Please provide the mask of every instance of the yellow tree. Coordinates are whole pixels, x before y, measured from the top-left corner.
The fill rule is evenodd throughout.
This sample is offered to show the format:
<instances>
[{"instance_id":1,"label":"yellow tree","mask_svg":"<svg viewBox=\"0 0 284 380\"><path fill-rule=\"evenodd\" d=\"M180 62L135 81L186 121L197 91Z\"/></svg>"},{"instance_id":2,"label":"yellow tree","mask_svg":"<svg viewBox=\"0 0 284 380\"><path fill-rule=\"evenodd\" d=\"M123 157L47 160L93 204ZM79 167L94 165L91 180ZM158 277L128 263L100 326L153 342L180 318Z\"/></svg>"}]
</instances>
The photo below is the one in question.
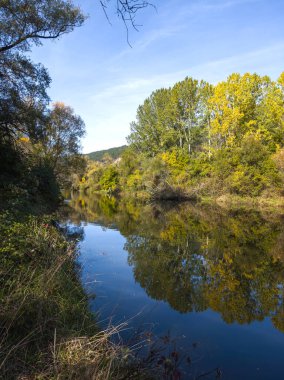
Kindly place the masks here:
<instances>
[{"instance_id":1,"label":"yellow tree","mask_svg":"<svg viewBox=\"0 0 284 380\"><path fill-rule=\"evenodd\" d=\"M216 148L227 147L238 144L244 135L254 133L257 128L257 110L262 100L263 94L263 88L268 85L270 81L268 77L261 77L256 74L251 74L247 73L242 76L236 73L229 76L226 82L222 82L216 85L213 96L210 98L209 102L212 112L212 134L214 138Z\"/></svg>"}]
</instances>

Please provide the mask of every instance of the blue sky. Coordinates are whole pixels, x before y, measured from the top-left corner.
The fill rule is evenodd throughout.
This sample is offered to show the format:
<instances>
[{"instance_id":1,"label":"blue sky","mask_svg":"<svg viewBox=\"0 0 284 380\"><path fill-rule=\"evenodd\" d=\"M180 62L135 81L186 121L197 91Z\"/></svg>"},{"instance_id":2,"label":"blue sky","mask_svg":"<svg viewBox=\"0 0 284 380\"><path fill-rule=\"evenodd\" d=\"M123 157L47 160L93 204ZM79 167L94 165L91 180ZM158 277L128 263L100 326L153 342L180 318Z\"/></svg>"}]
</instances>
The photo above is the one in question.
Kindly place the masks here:
<instances>
[{"instance_id":1,"label":"blue sky","mask_svg":"<svg viewBox=\"0 0 284 380\"><path fill-rule=\"evenodd\" d=\"M215 83L224 79L233 72L255 72L268 75L275 80L284 69L284 0L152 0L158 11L150 8L141 12L137 20L141 26L138 33L134 31L130 32L131 49L127 44L125 30L122 23L118 21L112 9L109 11L112 27L106 20L97 0L74 0L89 17L82 27L56 41L46 41L43 46L34 48L31 54L33 61L44 63L53 79L49 93L52 101L62 101L70 106L82 117L86 124L87 135L82 144L84 153L125 144L125 137L130 133L129 124L135 117L137 108L153 90L171 85L187 76L205 80Z\"/></svg>"}]
</instances>

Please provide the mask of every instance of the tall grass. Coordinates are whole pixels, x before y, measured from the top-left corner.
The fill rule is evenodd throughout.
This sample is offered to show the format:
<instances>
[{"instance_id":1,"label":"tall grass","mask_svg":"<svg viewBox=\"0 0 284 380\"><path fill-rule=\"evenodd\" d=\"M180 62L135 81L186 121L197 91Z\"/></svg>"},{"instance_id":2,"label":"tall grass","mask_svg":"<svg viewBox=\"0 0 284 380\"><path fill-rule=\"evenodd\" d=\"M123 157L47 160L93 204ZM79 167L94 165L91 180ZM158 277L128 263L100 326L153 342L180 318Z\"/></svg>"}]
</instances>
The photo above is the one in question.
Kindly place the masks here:
<instances>
[{"instance_id":1,"label":"tall grass","mask_svg":"<svg viewBox=\"0 0 284 380\"><path fill-rule=\"evenodd\" d=\"M123 347L111 343L110 337L118 332L118 328L110 328L105 331L98 331L97 324L89 310L86 296L81 287L78 277L79 270L75 264L76 248L75 242L68 242L64 237L52 224L50 218L28 217L16 222L14 216L6 212L0 216L1 255L0 280L1 289L0 294L0 369L1 379L58 379L65 378L108 379L113 378L114 372L117 379L124 362L128 358Z\"/></svg>"}]
</instances>

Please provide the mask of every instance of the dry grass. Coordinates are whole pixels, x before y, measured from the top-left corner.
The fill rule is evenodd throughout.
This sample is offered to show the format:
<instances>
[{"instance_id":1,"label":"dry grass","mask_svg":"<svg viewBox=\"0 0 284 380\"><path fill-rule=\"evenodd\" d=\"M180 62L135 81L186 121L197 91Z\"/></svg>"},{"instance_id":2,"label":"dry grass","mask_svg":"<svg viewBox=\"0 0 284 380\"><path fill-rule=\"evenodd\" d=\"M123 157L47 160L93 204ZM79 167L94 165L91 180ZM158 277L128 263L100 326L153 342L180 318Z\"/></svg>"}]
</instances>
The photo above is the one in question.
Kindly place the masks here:
<instances>
[{"instance_id":1,"label":"dry grass","mask_svg":"<svg viewBox=\"0 0 284 380\"><path fill-rule=\"evenodd\" d=\"M99 380L103 380L124 378L126 373L127 363L131 357L131 352L119 344L111 342L115 335L119 335L120 330L126 326L124 324L116 327L109 327L107 330L101 331L92 337L80 337L71 339L54 346L53 355L54 360L52 368L52 373L49 373L48 378L53 377L57 379L84 379L89 380L94 379Z\"/></svg>"}]
</instances>

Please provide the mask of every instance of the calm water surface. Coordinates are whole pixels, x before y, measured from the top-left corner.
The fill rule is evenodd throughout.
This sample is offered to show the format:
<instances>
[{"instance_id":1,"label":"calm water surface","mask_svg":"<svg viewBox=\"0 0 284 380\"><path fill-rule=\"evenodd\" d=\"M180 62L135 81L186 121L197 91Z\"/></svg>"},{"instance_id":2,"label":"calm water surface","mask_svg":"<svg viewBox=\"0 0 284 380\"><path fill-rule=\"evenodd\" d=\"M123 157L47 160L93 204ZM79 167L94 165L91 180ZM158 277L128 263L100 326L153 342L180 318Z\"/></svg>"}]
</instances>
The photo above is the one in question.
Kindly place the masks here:
<instances>
[{"instance_id":1,"label":"calm water surface","mask_svg":"<svg viewBox=\"0 0 284 380\"><path fill-rule=\"evenodd\" d=\"M98 314L103 326L108 324L111 318L113 324L128 321L132 329L124 333L125 340L136 330L150 331L156 336L169 336L176 351L192 360L191 366L185 360L181 365L182 379L189 379L218 367L222 369L222 379L240 380L269 379L284 379L284 235L283 218L272 214L241 210L228 212L217 208L195 206L191 204L157 204L142 206L129 201L104 198L76 196L70 202L71 209L67 217L72 225L82 226L84 231L80 246L79 263L81 267L81 281L89 297L91 310ZM201 378L210 379L216 378L214 374Z\"/></svg>"}]
</instances>

